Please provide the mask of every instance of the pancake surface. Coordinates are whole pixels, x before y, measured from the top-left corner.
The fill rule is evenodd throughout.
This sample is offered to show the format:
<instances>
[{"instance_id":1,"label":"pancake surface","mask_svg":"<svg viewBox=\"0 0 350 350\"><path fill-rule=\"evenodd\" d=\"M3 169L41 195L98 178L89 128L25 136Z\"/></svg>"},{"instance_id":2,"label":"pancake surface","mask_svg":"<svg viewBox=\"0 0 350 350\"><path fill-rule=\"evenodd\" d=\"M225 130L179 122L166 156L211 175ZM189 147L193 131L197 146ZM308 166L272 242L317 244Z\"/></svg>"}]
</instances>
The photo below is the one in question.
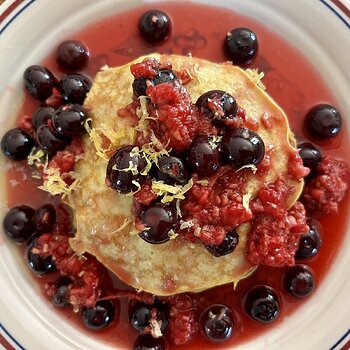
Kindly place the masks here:
<instances>
[{"instance_id":1,"label":"pancake surface","mask_svg":"<svg viewBox=\"0 0 350 350\"><path fill-rule=\"evenodd\" d=\"M69 201L75 211L77 234L70 242L73 249L79 254L88 252L93 255L125 282L139 290L143 290L158 295L168 295L188 291L198 291L229 282L236 282L251 273L256 268L246 260L245 253L249 223L240 225L239 230L239 244L231 254L218 258L211 255L202 244L191 243L179 236L163 244L153 245L142 240L134 231L133 198L119 193L106 186L105 179L108 158L102 154L98 155L94 144L87 136L84 140L85 155L83 160L77 163L75 169L81 179L81 187L69 196ZM203 93L210 90L223 90L234 96L239 106L245 109L248 122L259 125L257 132L268 147L272 149L270 153L271 163L269 171L259 180L251 170L245 189L253 199L263 182L274 182L279 176L283 178L293 194L289 197L289 207L298 199L304 182L291 179L287 174L291 155L294 151L295 141L289 128L287 119L283 112L244 70L229 64L216 64L195 58L178 56L162 56L155 54L149 56L157 58L161 62L169 61L177 72L188 70L193 78L186 86L194 102ZM132 83L134 78L130 72L130 64L142 61L142 57L125 66L107 69L98 73L91 90L85 102L85 107L91 111L93 130L100 130L109 140L109 156L122 145L135 144L136 139L135 120L119 116L118 112L132 102Z\"/></svg>"}]
</instances>

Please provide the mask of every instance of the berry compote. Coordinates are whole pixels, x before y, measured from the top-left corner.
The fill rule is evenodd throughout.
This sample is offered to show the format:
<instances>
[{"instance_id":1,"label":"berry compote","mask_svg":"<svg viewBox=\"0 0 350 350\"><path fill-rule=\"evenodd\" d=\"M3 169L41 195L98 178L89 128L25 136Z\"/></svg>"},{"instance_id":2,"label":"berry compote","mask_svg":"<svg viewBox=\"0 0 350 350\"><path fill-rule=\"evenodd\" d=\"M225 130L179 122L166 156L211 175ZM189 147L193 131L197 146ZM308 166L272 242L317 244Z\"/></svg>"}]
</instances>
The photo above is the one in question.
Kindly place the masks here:
<instances>
[{"instance_id":1,"label":"berry compote","mask_svg":"<svg viewBox=\"0 0 350 350\"><path fill-rule=\"evenodd\" d=\"M265 73L264 83L268 92L286 112L291 127L297 138L298 143L309 142L307 133L304 129L304 117L313 106L323 104L338 105L317 71L294 47L258 22L223 8L185 2L157 2L157 9L167 14L171 20L171 30L167 31L162 42L147 41L140 35L138 24L142 15L155 7L149 4L120 13L88 26L64 39L78 41L85 44L89 57L89 64L77 64L84 69L76 72L92 79L103 65L116 66L125 64L138 57L156 51L160 53L188 54L216 62L225 62L228 58L223 46L226 35L237 27L249 28L258 38L259 50L249 64L249 68L255 68ZM165 341L149 341L148 335L139 335L130 324L127 310L129 302L127 298L120 299L121 306L119 318L92 336L119 348L138 349L145 345L157 349L165 348L174 349L174 344L181 344L181 349L218 349L218 344L211 341L201 333L198 322L200 314L214 305L224 305L234 313L233 332L224 346L235 346L258 336L266 330L266 325L251 318L244 309L243 302L248 292L258 285L268 286L277 292L282 306L277 320L267 326L271 327L299 308L303 301L291 299L281 282L288 269L259 266L251 277L241 281L234 290L231 284L217 287L197 294L169 297L166 302L170 307L170 320ZM313 270L316 288L322 288L322 281L334 259L344 237L346 218L343 214L348 208L348 194L339 206L339 214L330 216L315 215L322 228L322 243L316 254L308 254L302 262ZM21 205L29 205L37 209L50 202L58 203L58 198L50 198L36 187L41 184L40 180L31 177L32 171L24 162L16 162L7 170L7 204L9 208ZM27 119L31 119L39 105L58 86L58 79L63 77L56 61L56 51L38 63L51 71L54 76L42 74L43 69L36 69L40 78L28 79L26 99L19 113L18 126L24 125ZM342 128L339 133L325 142L314 144L323 156L332 155L339 158L345 158L350 145ZM61 312L64 318L73 319L80 328L84 329L80 314L73 315L70 307L57 307L54 311ZM66 305L65 295L71 284L66 282L55 296L56 303ZM54 271L42 276L40 280L44 293L46 283L54 284L58 276ZM133 295L130 289L112 276L115 286L123 289L124 296ZM42 118L36 117L39 127L49 128L46 124L48 112ZM60 162L67 161L69 154L55 149L60 156ZM135 88L141 95L145 88L141 80ZM108 283L103 286L107 292L115 289ZM66 69L71 73L72 66L70 62ZM149 305L154 301L141 300ZM59 101L61 96L57 95L55 101ZM110 323L103 318L102 323ZM60 52L60 58L66 55ZM76 145L73 138L71 144Z\"/></svg>"}]
</instances>

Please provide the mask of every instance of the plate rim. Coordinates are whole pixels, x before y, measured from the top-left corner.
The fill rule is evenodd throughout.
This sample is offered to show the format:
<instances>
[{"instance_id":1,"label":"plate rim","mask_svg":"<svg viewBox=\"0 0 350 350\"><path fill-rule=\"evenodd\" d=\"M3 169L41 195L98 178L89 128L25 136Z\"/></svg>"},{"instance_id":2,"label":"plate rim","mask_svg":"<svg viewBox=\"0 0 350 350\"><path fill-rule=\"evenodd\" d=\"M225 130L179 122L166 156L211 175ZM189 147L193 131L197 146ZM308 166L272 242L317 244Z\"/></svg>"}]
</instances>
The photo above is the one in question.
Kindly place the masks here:
<instances>
[{"instance_id":1,"label":"plate rim","mask_svg":"<svg viewBox=\"0 0 350 350\"><path fill-rule=\"evenodd\" d=\"M5 0L0 6L0 37L12 23L14 21L27 9L38 0ZM321 3L329 10L350 30L350 0L313 0ZM0 348L2 347L7 350L27 350L24 346L19 343L7 328L3 324L0 319ZM350 328L328 349L333 350L347 350L350 346Z\"/></svg>"}]
</instances>

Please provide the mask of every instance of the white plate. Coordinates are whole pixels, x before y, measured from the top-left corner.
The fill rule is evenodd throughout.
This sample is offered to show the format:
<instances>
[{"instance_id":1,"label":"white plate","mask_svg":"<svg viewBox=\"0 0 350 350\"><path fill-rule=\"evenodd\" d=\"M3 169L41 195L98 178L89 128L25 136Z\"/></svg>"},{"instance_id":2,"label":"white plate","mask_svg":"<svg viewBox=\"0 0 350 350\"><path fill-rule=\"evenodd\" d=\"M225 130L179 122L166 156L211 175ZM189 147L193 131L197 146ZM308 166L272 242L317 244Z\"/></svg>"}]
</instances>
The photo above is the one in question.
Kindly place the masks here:
<instances>
[{"instance_id":1,"label":"white plate","mask_svg":"<svg viewBox=\"0 0 350 350\"><path fill-rule=\"evenodd\" d=\"M40 62L62 37L66 37L84 23L89 23L117 11L149 1L133 0L63 0L56 1L40 0L7 0L0 8L0 121L0 134L10 127L22 100L21 75L26 66L34 62ZM293 43L297 43L299 49L312 60L336 97L343 114L349 134L350 122L350 68L350 0L218 0L215 4L230 8L254 18ZM22 259L18 259L17 248L0 235L0 345L7 343L4 348L35 350L62 350L66 349L99 350L116 349L109 345L100 343L94 339L78 332L72 325L63 321L39 295L36 287L24 266ZM306 304L272 330L238 348L248 350L275 349L339 349L350 340L350 277L348 273L350 264L350 234L348 230L343 247L322 285ZM1 198L1 218L6 209L6 198ZM4 159L1 157L1 168L4 169ZM197 2L212 3L208 0L202 0Z\"/></svg>"}]
</instances>

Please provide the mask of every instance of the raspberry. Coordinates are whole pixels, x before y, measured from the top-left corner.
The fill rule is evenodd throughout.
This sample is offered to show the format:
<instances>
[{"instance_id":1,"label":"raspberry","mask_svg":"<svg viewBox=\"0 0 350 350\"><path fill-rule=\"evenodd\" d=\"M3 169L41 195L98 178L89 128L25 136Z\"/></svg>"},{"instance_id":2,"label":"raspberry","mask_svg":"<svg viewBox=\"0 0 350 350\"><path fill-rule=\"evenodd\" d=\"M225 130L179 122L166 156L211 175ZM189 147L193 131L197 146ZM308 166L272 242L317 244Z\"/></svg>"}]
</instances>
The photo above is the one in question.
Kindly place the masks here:
<instances>
[{"instance_id":1,"label":"raspberry","mask_svg":"<svg viewBox=\"0 0 350 350\"><path fill-rule=\"evenodd\" d=\"M31 116L27 114L24 114L20 116L17 123L17 127L30 133L31 136L35 135L34 127L33 126L32 122L32 118Z\"/></svg>"},{"instance_id":2,"label":"raspberry","mask_svg":"<svg viewBox=\"0 0 350 350\"><path fill-rule=\"evenodd\" d=\"M156 59L152 58L146 58L140 63L133 64L130 68L131 72L136 79L141 77L148 78L153 78L156 76L159 69L160 64L159 63Z\"/></svg>"},{"instance_id":3,"label":"raspberry","mask_svg":"<svg viewBox=\"0 0 350 350\"><path fill-rule=\"evenodd\" d=\"M298 150L294 150L294 151L290 153L289 157L288 168L288 174L291 178L295 180L299 180L305 177L310 173L310 169L306 167L303 166L303 161L300 156Z\"/></svg>"},{"instance_id":4,"label":"raspberry","mask_svg":"<svg viewBox=\"0 0 350 350\"><path fill-rule=\"evenodd\" d=\"M217 134L216 128L212 126L209 120L199 115L198 109L191 101L191 97L182 84L176 79L170 83L166 82L149 86L145 85L142 90L146 87L146 94L150 97L152 104L156 107L149 106L149 113L151 118L149 121L149 126L159 140L164 144L178 152L183 152L189 147L195 135L200 134ZM131 66L131 71L135 79L150 79L155 78L159 70L162 66L155 60L151 58L147 58L142 62ZM159 123L151 119L159 119Z\"/></svg>"},{"instance_id":5,"label":"raspberry","mask_svg":"<svg viewBox=\"0 0 350 350\"><path fill-rule=\"evenodd\" d=\"M53 233L42 234L38 239L38 243L36 247L37 253L43 257L51 256L59 273L70 278L73 283L69 290L69 300L73 307L77 309L82 306L93 307L101 294L101 288L103 267L95 258L88 255L81 257L77 256L71 248L69 242L69 234L72 229L71 217L65 204L59 204L56 209L57 215L57 221ZM55 292L55 286L51 284L47 286L46 292L50 298Z\"/></svg>"},{"instance_id":6,"label":"raspberry","mask_svg":"<svg viewBox=\"0 0 350 350\"><path fill-rule=\"evenodd\" d=\"M58 168L61 174L67 173L73 170L75 163L75 155L70 152L66 150L62 151L58 151L55 155L50 161L48 167L51 168Z\"/></svg>"},{"instance_id":7,"label":"raspberry","mask_svg":"<svg viewBox=\"0 0 350 350\"><path fill-rule=\"evenodd\" d=\"M262 188L258 191L257 197L251 204L252 211L256 214L260 213L265 214L271 215L277 217L285 215L286 202L290 194L289 190L286 184L282 180L278 180L274 183L264 184Z\"/></svg>"},{"instance_id":8,"label":"raspberry","mask_svg":"<svg viewBox=\"0 0 350 350\"><path fill-rule=\"evenodd\" d=\"M57 234L69 236L74 233L75 233L75 229L73 225L71 208L67 205L63 203L60 203L56 208L56 223L53 232L55 234Z\"/></svg>"},{"instance_id":9,"label":"raspberry","mask_svg":"<svg viewBox=\"0 0 350 350\"><path fill-rule=\"evenodd\" d=\"M243 206L243 201L241 193L245 179L243 173L237 173L234 169L227 167L222 167L216 174L208 178L208 183L204 184L195 176L193 186L187 194L183 204L183 209L186 214L183 219L185 222L190 221L194 225L180 232L187 238L191 240L200 240L205 244L210 245L214 244L219 245L225 237L227 233L242 223L250 220L252 216L251 211Z\"/></svg>"},{"instance_id":10,"label":"raspberry","mask_svg":"<svg viewBox=\"0 0 350 350\"><path fill-rule=\"evenodd\" d=\"M136 201L141 204L144 205L148 206L149 205L157 198L157 196L152 190L152 186L150 182L149 181L144 183L143 183L140 190L134 194L134 201Z\"/></svg>"},{"instance_id":11,"label":"raspberry","mask_svg":"<svg viewBox=\"0 0 350 350\"><path fill-rule=\"evenodd\" d=\"M192 298L186 294L182 294L166 298L171 307L170 310L169 335L170 339L176 346L183 345L191 341L198 329L198 322L196 319L196 314Z\"/></svg>"},{"instance_id":12,"label":"raspberry","mask_svg":"<svg viewBox=\"0 0 350 350\"><path fill-rule=\"evenodd\" d=\"M57 168L60 170L60 174L68 173L74 169L74 166L77 160L77 157L81 156L84 152L82 144L82 140L79 138L73 138L71 142L63 151L59 151L53 156L48 165L49 168Z\"/></svg>"},{"instance_id":13,"label":"raspberry","mask_svg":"<svg viewBox=\"0 0 350 350\"><path fill-rule=\"evenodd\" d=\"M207 119L200 117L198 110L192 103L189 95L182 85L176 84L163 83L158 85L149 87L147 91L151 99L152 103L156 104L156 110L150 112L159 118L160 123L153 122L151 125L157 137L163 144L167 144L176 151L181 152L188 148L196 134L216 134L216 130Z\"/></svg>"},{"instance_id":14,"label":"raspberry","mask_svg":"<svg viewBox=\"0 0 350 350\"><path fill-rule=\"evenodd\" d=\"M45 100L45 104L46 102L47 106L49 106L57 108L62 105L62 96L60 90L56 88L53 88L51 96L50 96Z\"/></svg>"},{"instance_id":15,"label":"raspberry","mask_svg":"<svg viewBox=\"0 0 350 350\"><path fill-rule=\"evenodd\" d=\"M298 248L300 235L308 231L308 227L306 223L305 209L301 203L297 201L288 211L286 205L286 200L288 197L288 187L280 179L276 183L267 185L258 192L258 196L253 202L251 206L255 217L252 221L252 227L248 239L246 255L249 261L254 264L260 264L277 267L290 266L295 264L294 257L295 253Z\"/></svg>"},{"instance_id":16,"label":"raspberry","mask_svg":"<svg viewBox=\"0 0 350 350\"><path fill-rule=\"evenodd\" d=\"M339 208L339 204L343 199L348 188L349 184L349 166L344 162L331 157L325 157L319 164L317 168L317 175L305 186L302 199L306 209L312 212L318 212L329 215L334 215L338 213Z\"/></svg>"}]
</instances>

